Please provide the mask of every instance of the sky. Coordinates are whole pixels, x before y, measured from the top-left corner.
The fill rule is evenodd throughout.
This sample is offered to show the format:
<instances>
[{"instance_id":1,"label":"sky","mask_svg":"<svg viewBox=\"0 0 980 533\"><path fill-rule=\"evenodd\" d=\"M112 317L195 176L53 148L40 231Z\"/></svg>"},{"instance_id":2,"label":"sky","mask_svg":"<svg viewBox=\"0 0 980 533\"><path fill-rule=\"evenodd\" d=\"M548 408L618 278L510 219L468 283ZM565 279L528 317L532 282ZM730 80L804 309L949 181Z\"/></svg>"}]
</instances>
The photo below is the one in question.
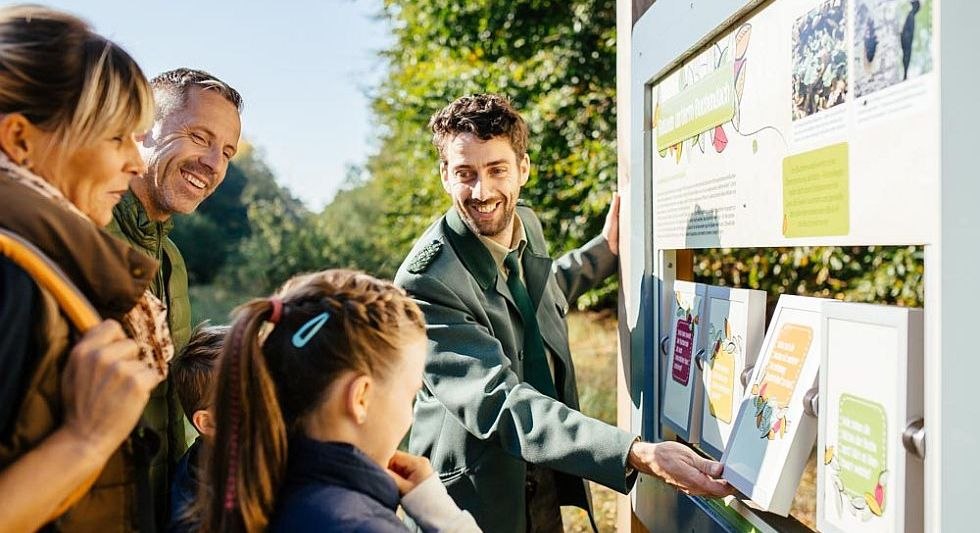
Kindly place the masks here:
<instances>
[{"instance_id":1,"label":"sky","mask_svg":"<svg viewBox=\"0 0 980 533\"><path fill-rule=\"evenodd\" d=\"M368 92L381 81L386 66L377 54L393 42L386 22L380 18L381 0L281 0L277 2L254 0L174 0L147 2L128 0L33 0L52 7L64 9L87 20L101 34L120 44L138 61L148 78L171 68L183 66L207 70L239 90L244 99L243 138L260 149L279 180L310 207L318 210L328 202L346 177L348 165L362 164L375 145Z\"/></svg>"}]
</instances>

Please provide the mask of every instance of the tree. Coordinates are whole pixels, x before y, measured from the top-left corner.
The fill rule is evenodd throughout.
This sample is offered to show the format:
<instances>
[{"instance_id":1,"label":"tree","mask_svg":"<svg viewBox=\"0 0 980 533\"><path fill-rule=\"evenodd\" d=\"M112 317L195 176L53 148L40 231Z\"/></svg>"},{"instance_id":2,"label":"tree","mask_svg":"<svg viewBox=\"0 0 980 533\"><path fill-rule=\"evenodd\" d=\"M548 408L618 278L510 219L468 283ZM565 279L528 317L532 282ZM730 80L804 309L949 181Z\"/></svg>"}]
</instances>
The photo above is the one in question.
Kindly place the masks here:
<instances>
[{"instance_id":1,"label":"tree","mask_svg":"<svg viewBox=\"0 0 980 533\"><path fill-rule=\"evenodd\" d=\"M249 215L249 209L263 210L263 205L281 203L284 210L295 216L305 211L300 201L293 197L289 191L277 184L274 174L265 163L261 154L244 141L236 157L232 162L221 185L193 214L176 216L172 238L184 255L191 284L198 285L210 284L231 258L242 259L237 254L240 244L252 235L253 223Z\"/></svg>"},{"instance_id":2,"label":"tree","mask_svg":"<svg viewBox=\"0 0 980 533\"><path fill-rule=\"evenodd\" d=\"M371 180L376 180L386 197L382 218L389 225L391 250L404 254L423 229L449 207L449 201L439 182L435 150L429 142L427 123L431 115L459 96L477 92L493 92L508 96L530 124L531 178L522 195L541 217L547 237L557 252L573 248L599 232L616 178L615 119L615 2L606 0L519 0L505 3L487 0L473 2L386 0L385 13L394 28L396 43L383 54L389 64L389 74L374 96L373 107L382 132L380 148L365 165Z\"/></svg>"}]
</instances>

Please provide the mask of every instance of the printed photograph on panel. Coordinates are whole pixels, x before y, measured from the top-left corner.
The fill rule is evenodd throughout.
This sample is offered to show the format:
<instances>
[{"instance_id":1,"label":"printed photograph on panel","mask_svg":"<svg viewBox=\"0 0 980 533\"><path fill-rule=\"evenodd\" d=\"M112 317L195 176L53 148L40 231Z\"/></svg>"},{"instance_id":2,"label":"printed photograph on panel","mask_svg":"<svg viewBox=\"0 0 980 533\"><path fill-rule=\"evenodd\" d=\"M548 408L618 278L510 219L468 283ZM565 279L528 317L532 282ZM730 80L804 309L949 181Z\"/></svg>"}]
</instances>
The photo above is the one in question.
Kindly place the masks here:
<instances>
[{"instance_id":1,"label":"printed photograph on panel","mask_svg":"<svg viewBox=\"0 0 980 533\"><path fill-rule=\"evenodd\" d=\"M932 14L932 0L855 0L854 40L853 47L855 95L860 97L932 71L933 60L931 51L933 31Z\"/></svg>"},{"instance_id":2,"label":"printed photograph on panel","mask_svg":"<svg viewBox=\"0 0 980 533\"><path fill-rule=\"evenodd\" d=\"M792 54L793 67L792 84L792 106L793 120L801 119L843 103L846 98L848 87L847 63L846 14L846 0L827 0L796 20L793 29Z\"/></svg>"}]
</instances>

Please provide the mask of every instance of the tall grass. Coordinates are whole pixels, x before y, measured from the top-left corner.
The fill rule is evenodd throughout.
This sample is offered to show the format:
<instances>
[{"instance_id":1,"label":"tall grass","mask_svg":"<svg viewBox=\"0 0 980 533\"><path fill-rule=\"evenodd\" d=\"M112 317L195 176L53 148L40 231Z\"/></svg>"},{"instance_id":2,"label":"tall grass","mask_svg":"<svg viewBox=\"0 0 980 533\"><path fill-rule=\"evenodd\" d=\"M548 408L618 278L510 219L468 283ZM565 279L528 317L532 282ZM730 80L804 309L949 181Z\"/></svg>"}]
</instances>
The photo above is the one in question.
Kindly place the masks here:
<instances>
[{"instance_id":1,"label":"tall grass","mask_svg":"<svg viewBox=\"0 0 980 533\"><path fill-rule=\"evenodd\" d=\"M615 425L616 421L616 362L618 337L616 316L609 313L571 313L568 318L570 348L577 377L581 409L584 414ZM615 530L616 512L616 493L600 485L590 482L596 519L601 532L611 532ZM562 513L566 532L585 533L592 531L586 513L575 508L564 507Z\"/></svg>"}]
</instances>

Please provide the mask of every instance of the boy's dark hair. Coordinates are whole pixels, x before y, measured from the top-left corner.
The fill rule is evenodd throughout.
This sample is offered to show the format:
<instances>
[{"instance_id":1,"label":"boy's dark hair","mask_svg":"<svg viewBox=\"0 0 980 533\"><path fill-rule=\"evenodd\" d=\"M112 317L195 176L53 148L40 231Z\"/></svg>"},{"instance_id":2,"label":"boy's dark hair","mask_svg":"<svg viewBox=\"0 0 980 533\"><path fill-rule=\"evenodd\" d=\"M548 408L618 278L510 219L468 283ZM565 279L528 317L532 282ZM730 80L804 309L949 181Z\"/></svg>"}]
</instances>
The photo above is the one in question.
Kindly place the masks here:
<instances>
[{"instance_id":1,"label":"boy's dark hair","mask_svg":"<svg viewBox=\"0 0 980 533\"><path fill-rule=\"evenodd\" d=\"M501 96L492 94L474 94L459 98L432 116L429 122L429 127L433 134L432 142L437 148L441 163L446 161L445 144L461 133L469 133L485 141L497 137L506 137L519 160L523 158L527 151L528 129L524 120L507 99Z\"/></svg>"},{"instance_id":2,"label":"boy's dark hair","mask_svg":"<svg viewBox=\"0 0 980 533\"><path fill-rule=\"evenodd\" d=\"M229 326L210 326L205 323L195 329L188 343L171 365L171 373L178 398L184 412L189 421L196 411L209 408L217 376L218 364Z\"/></svg>"}]
</instances>

